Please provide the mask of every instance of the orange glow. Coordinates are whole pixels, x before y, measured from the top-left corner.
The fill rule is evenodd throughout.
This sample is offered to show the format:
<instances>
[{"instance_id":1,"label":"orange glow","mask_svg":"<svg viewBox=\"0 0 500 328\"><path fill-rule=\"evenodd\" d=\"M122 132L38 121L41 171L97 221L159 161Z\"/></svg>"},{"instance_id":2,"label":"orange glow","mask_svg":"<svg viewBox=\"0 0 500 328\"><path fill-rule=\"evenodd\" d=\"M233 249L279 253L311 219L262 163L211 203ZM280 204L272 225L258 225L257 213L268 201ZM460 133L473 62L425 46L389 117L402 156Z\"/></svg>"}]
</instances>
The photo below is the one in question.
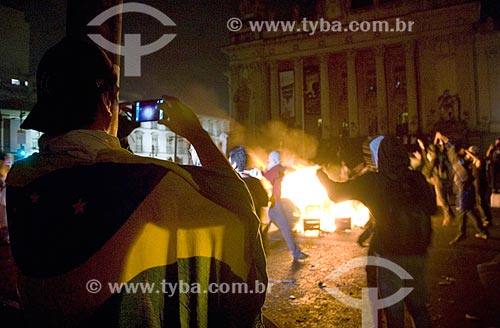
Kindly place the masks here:
<instances>
[{"instance_id":1,"label":"orange glow","mask_svg":"<svg viewBox=\"0 0 500 328\"><path fill-rule=\"evenodd\" d=\"M314 225L314 219L320 219L320 230L330 232L336 230L335 219L347 218L351 218L351 226L364 226L368 220L369 216L369 211L363 204L357 201L347 201L340 203L334 203L329 200L327 192L316 176L316 170L320 167L316 166L300 167L297 166L286 173L282 183L282 198L290 199L298 208L301 214L301 219L295 229L304 233L304 224L309 225Z\"/></svg>"}]
</instances>

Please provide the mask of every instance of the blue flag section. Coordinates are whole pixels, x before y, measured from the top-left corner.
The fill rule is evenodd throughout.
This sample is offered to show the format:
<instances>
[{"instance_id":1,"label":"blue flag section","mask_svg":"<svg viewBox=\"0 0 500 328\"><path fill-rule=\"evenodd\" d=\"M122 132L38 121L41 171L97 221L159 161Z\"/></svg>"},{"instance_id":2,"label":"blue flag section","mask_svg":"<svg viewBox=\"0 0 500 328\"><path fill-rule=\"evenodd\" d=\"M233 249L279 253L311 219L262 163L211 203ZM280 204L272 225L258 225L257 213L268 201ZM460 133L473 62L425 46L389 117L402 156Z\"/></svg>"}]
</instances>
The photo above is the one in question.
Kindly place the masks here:
<instances>
[{"instance_id":1,"label":"blue flag section","mask_svg":"<svg viewBox=\"0 0 500 328\"><path fill-rule=\"evenodd\" d=\"M12 218L10 227L13 237L12 252L22 272L33 277L45 278L62 274L84 263L118 231L138 206L166 174L168 169L150 164L131 164L99 163L92 165L87 165L58 170L43 176L25 186L9 188L9 200L12 204L8 214ZM75 190L75 185L80 187Z\"/></svg>"}]
</instances>

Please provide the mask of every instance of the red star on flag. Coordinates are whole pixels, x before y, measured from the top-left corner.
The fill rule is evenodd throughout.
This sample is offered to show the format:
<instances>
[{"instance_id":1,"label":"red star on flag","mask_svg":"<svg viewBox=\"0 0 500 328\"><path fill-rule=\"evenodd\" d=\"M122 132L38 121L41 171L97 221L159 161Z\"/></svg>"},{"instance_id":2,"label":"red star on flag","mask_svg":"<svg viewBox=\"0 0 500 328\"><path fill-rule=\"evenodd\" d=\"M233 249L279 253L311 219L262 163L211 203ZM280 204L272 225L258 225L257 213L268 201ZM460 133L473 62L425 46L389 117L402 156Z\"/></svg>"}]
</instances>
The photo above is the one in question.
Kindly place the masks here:
<instances>
[{"instance_id":1,"label":"red star on flag","mask_svg":"<svg viewBox=\"0 0 500 328\"><path fill-rule=\"evenodd\" d=\"M87 202L83 202L82 199L79 199L77 203L73 204L72 207L73 207L75 211L74 213L75 215L79 214L83 214L86 206Z\"/></svg>"}]
</instances>

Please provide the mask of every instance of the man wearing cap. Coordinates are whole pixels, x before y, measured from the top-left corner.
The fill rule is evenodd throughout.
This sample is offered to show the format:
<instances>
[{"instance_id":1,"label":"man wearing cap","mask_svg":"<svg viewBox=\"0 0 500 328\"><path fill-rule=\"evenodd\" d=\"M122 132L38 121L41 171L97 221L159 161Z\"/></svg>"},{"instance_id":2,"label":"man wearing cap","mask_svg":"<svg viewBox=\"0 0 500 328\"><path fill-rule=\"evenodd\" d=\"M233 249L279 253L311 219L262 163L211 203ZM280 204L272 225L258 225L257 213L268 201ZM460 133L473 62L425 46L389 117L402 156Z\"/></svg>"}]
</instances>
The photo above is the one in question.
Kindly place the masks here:
<instances>
[{"instance_id":1,"label":"man wearing cap","mask_svg":"<svg viewBox=\"0 0 500 328\"><path fill-rule=\"evenodd\" d=\"M19 269L18 288L23 309L29 326L46 327L162 327L167 325L175 327L250 327L261 326L261 313L267 281L259 224L248 190L201 126L194 112L174 97L164 97L165 120L159 121L173 131L187 138L196 149L203 167L183 166L170 162L136 156L122 148L110 129L117 115L117 73L107 55L93 43L65 38L44 55L37 71L38 103L20 127L44 132L39 142L40 152L14 164L7 181L7 203L13 257ZM247 285L247 290L222 292L221 283Z\"/></svg>"}]
</instances>

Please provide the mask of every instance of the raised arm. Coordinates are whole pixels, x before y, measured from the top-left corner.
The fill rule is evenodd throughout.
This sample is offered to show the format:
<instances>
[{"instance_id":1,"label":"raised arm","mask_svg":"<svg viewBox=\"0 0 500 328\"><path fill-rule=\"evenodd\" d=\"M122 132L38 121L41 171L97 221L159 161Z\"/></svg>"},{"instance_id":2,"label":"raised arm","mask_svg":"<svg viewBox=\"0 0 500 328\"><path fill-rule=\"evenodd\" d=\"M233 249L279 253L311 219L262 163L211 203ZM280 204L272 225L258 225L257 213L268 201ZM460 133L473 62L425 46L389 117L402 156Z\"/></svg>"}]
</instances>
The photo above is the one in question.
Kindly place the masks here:
<instances>
[{"instance_id":1,"label":"raised arm","mask_svg":"<svg viewBox=\"0 0 500 328\"><path fill-rule=\"evenodd\" d=\"M455 172L457 174L461 181L466 181L469 177L469 176L464 166L460 163L460 159L455 149L454 145L450 142L449 138L443 135L439 132L436 132L436 138L442 141L446 147L449 161L450 161Z\"/></svg>"},{"instance_id":2,"label":"raised arm","mask_svg":"<svg viewBox=\"0 0 500 328\"><path fill-rule=\"evenodd\" d=\"M232 168L229 162L215 144L208 133L204 130L198 118L191 108L184 104L177 97L163 96L165 102L159 106L164 112L164 118L158 122L167 126L172 131L186 138L194 147L203 166L215 166Z\"/></svg>"},{"instance_id":3,"label":"raised arm","mask_svg":"<svg viewBox=\"0 0 500 328\"><path fill-rule=\"evenodd\" d=\"M423 164L423 167L422 172L427 179L431 179L432 177L432 164L429 160L427 156L427 152L424 144L422 140L417 138L417 142L421 150L421 153L420 158Z\"/></svg>"}]
</instances>

